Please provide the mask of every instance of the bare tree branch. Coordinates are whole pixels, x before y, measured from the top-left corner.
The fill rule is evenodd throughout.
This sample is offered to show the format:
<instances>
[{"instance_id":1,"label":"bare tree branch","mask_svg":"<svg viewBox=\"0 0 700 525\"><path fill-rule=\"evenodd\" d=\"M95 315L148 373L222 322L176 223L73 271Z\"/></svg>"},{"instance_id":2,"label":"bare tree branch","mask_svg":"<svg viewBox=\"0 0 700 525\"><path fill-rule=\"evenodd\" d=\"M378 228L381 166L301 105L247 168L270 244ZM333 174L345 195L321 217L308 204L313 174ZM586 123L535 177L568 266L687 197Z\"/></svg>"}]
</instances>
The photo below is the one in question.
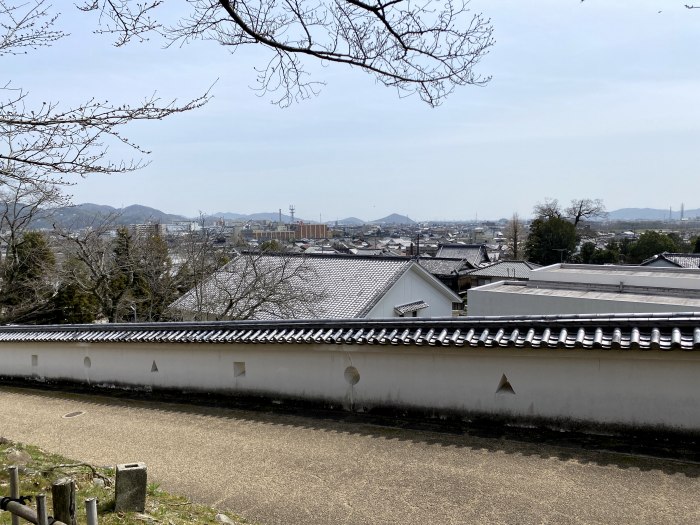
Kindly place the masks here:
<instances>
[{"instance_id":1,"label":"bare tree branch","mask_svg":"<svg viewBox=\"0 0 700 525\"><path fill-rule=\"evenodd\" d=\"M0 56L7 54L16 55L26 53L26 49L35 49L39 47L49 46L62 37L66 34L53 28L58 16L49 14L50 6L43 0L30 0L23 4L17 5L10 4L7 0L0 0Z\"/></svg>"},{"instance_id":2,"label":"bare tree branch","mask_svg":"<svg viewBox=\"0 0 700 525\"><path fill-rule=\"evenodd\" d=\"M544 203L538 203L534 206L533 211L533 215L537 218L544 219L557 218L561 218L563 214L561 208L557 199L545 198Z\"/></svg>"},{"instance_id":3,"label":"bare tree branch","mask_svg":"<svg viewBox=\"0 0 700 525\"><path fill-rule=\"evenodd\" d=\"M239 320L258 319L305 318L317 315L316 306L326 295L325 291L315 289L305 283L314 281L314 271L304 258L288 254L251 253L242 254L200 282L173 305L172 310L183 316L191 316L198 320L209 319L235 319Z\"/></svg>"},{"instance_id":4,"label":"bare tree branch","mask_svg":"<svg viewBox=\"0 0 700 525\"><path fill-rule=\"evenodd\" d=\"M100 32L116 34L115 45L123 45L134 38L143 39L148 32L162 34L171 42L187 42L198 39L215 41L234 50L242 45L255 44L269 48L273 57L258 72L258 82L263 93L280 91L274 102L284 106L316 94L321 82L309 80L302 60L309 59L342 64L358 68L375 76L378 82L396 88L400 95L417 94L432 107L438 105L459 85L484 85L491 79L477 74L474 69L494 43L490 21L479 14L470 12L467 0L447 0L441 3L429 0L279 0L188 0L192 12L173 26L161 26L153 13L162 3L154 0L142 4L121 0L93 0L81 6L83 10L100 12Z\"/></svg>"},{"instance_id":5,"label":"bare tree branch","mask_svg":"<svg viewBox=\"0 0 700 525\"><path fill-rule=\"evenodd\" d=\"M96 30L97 34L117 34L116 46L121 46L134 39L141 41L147 40L146 35L154 31L158 32L161 26L155 19L150 16L152 11L162 4L164 0L154 0L143 3L135 3L128 0L90 0L75 6L80 10L85 12L98 11L100 18L100 29Z\"/></svg>"},{"instance_id":6,"label":"bare tree branch","mask_svg":"<svg viewBox=\"0 0 700 525\"><path fill-rule=\"evenodd\" d=\"M208 92L184 104L178 104L176 100L164 101L154 94L135 104L116 104L94 98L76 106L63 107L57 102L37 102L30 100L28 92L7 82L0 84L0 176L4 179L40 180L54 184L66 184L70 182L64 175L84 176L91 173L120 173L136 170L148 164L143 159L149 152L125 136L123 129L130 123L145 120L160 120L169 116L199 108L210 99ZM19 54L38 47L51 45L66 34L53 28L59 16L51 13L51 6L43 0L22 0L17 5L5 0L0 0L0 54ZM128 23L129 34L143 30L144 18L140 13L130 18L129 6L133 2L108 0L108 4L122 13ZM107 155L110 144L123 144L133 149L140 158L129 161L112 161ZM150 4L135 4L139 13L147 12L154 6Z\"/></svg>"},{"instance_id":7,"label":"bare tree branch","mask_svg":"<svg viewBox=\"0 0 700 525\"><path fill-rule=\"evenodd\" d=\"M573 221L575 227L583 220L594 218L601 218L606 216L607 214L604 203L601 199L595 199L586 198L582 199L573 199L569 207L564 210L564 215Z\"/></svg>"}]
</instances>

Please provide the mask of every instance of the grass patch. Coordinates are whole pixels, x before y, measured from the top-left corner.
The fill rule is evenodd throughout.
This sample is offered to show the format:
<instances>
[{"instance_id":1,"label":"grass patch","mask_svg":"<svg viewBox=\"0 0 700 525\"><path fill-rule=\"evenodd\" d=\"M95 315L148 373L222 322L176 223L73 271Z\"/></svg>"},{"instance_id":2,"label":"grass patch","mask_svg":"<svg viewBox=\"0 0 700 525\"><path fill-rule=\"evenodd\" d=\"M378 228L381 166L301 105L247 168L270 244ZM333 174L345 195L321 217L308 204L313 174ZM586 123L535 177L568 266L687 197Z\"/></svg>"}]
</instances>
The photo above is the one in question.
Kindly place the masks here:
<instances>
[{"instance_id":1,"label":"grass patch","mask_svg":"<svg viewBox=\"0 0 700 525\"><path fill-rule=\"evenodd\" d=\"M48 512L52 515L51 488L53 481L63 477L74 478L76 485L76 501L78 524L86 524L84 500L95 496L98 502L98 520L100 525L131 525L158 524L172 525L199 524L220 524L215 518L219 511L202 505L194 504L184 497L167 493L161 489L159 483L149 483L147 487L146 509L144 513L114 513L114 469L89 465L77 462L58 455L46 452L34 446L16 443L0 438L0 496L9 496L9 475L6 467L14 465L19 467L20 494L34 496L42 492L46 494ZM11 524L11 514L8 512L0 511L0 525ZM234 523L249 523L243 518L226 513L227 517Z\"/></svg>"}]
</instances>

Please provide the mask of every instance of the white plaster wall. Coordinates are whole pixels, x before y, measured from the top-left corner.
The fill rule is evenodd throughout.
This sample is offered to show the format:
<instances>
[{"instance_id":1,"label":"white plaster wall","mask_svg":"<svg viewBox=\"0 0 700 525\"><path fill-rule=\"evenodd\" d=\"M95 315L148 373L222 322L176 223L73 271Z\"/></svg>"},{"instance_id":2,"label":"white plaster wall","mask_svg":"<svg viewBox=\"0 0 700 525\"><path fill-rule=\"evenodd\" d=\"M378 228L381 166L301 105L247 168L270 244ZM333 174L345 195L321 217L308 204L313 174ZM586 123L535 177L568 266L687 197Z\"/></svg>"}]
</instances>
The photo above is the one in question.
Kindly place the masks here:
<instances>
[{"instance_id":1,"label":"white plaster wall","mask_svg":"<svg viewBox=\"0 0 700 525\"><path fill-rule=\"evenodd\" d=\"M67 379L93 384L252 394L318 400L357 407L409 407L431 411L479 412L636 425L662 425L700 431L700 352L490 349L359 345L288 345L144 344L18 344L2 343L1 348L0 375L58 380ZM360 381L352 387L345 379L345 370L353 365L360 374ZM507 377L516 394L496 392L503 374ZM234 363L245 363L245 374L236 378ZM32 354L38 357L38 366L32 366ZM90 358L90 368L85 367L85 356ZM154 360L159 371L151 371Z\"/></svg>"},{"instance_id":2,"label":"white plaster wall","mask_svg":"<svg viewBox=\"0 0 700 525\"><path fill-rule=\"evenodd\" d=\"M601 313L636 313L700 311L697 307L685 304L671 304L667 302L607 300L600 298L565 297L558 295L544 295L509 293L502 288L498 291L490 291L487 287L470 289L468 293L468 316L537 315ZM493 284L498 287L498 282Z\"/></svg>"},{"instance_id":3,"label":"white plaster wall","mask_svg":"<svg viewBox=\"0 0 700 525\"><path fill-rule=\"evenodd\" d=\"M366 317L371 318L386 318L397 317L394 310L395 306L422 300L430 306L419 311L417 317L439 317L452 315L452 300L456 302L459 298L453 298L449 289L439 282L433 282L427 279L416 270L412 268L405 272L394 285L372 309ZM439 288L444 286L444 291Z\"/></svg>"}]
</instances>

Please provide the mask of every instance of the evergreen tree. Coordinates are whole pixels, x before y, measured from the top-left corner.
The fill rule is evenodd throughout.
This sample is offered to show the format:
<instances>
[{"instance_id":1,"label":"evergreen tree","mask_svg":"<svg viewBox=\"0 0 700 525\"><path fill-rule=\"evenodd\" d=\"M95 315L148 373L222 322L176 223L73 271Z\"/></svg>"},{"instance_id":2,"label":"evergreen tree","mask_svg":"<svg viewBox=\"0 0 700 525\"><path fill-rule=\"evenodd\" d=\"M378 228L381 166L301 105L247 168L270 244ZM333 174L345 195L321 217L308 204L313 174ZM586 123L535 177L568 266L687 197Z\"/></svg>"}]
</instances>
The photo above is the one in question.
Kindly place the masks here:
<instances>
[{"instance_id":1,"label":"evergreen tree","mask_svg":"<svg viewBox=\"0 0 700 525\"><path fill-rule=\"evenodd\" d=\"M33 322L41 310L46 308L47 303L54 291L55 283L55 257L45 236L39 232L30 231L24 233L10 248L1 266L2 284L0 291L0 316L3 322Z\"/></svg>"},{"instance_id":2,"label":"evergreen tree","mask_svg":"<svg viewBox=\"0 0 700 525\"><path fill-rule=\"evenodd\" d=\"M530 230L525 249L528 260L543 265L548 265L564 261L576 250L576 229L572 223L556 216L546 218L538 218L531 223Z\"/></svg>"}]
</instances>

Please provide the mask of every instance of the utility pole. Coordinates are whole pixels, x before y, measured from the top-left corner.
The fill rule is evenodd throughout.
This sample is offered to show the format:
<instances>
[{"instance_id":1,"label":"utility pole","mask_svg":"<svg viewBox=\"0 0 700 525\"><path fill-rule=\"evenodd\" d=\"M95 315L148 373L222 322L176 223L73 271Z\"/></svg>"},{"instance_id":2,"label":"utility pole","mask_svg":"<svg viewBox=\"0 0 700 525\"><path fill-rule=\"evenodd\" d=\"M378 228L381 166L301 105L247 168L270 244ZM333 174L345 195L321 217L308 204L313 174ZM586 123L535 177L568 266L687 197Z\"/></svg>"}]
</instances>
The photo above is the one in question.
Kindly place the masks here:
<instances>
[{"instance_id":1,"label":"utility pole","mask_svg":"<svg viewBox=\"0 0 700 525\"><path fill-rule=\"evenodd\" d=\"M553 249L553 251L558 251L560 254L560 264L563 264L563 253L567 251L567 249L562 248L560 249Z\"/></svg>"}]
</instances>

